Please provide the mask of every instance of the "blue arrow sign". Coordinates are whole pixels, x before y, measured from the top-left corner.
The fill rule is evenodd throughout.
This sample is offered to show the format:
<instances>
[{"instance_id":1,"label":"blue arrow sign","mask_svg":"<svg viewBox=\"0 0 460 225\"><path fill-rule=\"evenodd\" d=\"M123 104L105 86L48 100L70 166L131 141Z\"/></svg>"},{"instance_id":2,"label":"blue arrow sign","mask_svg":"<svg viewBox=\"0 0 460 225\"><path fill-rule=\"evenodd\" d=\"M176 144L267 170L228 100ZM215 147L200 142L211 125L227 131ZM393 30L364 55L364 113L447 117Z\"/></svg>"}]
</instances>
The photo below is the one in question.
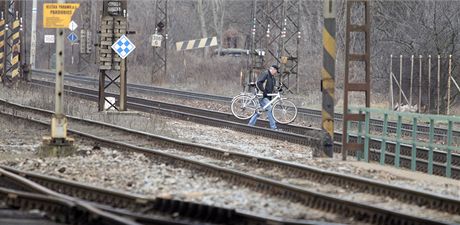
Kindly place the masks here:
<instances>
[{"instance_id":1,"label":"blue arrow sign","mask_svg":"<svg viewBox=\"0 0 460 225\"><path fill-rule=\"evenodd\" d=\"M71 42L76 42L78 39L78 37L75 33L71 32L67 37L67 39Z\"/></svg>"}]
</instances>

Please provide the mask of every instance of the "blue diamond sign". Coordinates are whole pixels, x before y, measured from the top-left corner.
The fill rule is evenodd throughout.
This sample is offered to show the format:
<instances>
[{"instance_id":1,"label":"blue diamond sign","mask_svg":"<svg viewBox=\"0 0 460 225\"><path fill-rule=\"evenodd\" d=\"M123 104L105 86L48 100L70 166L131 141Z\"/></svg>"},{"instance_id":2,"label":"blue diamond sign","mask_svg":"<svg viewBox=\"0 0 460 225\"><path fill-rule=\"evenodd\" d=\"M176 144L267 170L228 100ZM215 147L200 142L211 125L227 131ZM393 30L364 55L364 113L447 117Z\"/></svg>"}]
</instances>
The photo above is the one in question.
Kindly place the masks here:
<instances>
[{"instance_id":1,"label":"blue diamond sign","mask_svg":"<svg viewBox=\"0 0 460 225\"><path fill-rule=\"evenodd\" d=\"M124 35L123 35L111 46L114 51L123 59L124 59L135 49L135 45Z\"/></svg>"},{"instance_id":2,"label":"blue diamond sign","mask_svg":"<svg viewBox=\"0 0 460 225\"><path fill-rule=\"evenodd\" d=\"M67 39L71 42L76 42L78 39L78 37L75 33L71 32L67 37Z\"/></svg>"}]
</instances>

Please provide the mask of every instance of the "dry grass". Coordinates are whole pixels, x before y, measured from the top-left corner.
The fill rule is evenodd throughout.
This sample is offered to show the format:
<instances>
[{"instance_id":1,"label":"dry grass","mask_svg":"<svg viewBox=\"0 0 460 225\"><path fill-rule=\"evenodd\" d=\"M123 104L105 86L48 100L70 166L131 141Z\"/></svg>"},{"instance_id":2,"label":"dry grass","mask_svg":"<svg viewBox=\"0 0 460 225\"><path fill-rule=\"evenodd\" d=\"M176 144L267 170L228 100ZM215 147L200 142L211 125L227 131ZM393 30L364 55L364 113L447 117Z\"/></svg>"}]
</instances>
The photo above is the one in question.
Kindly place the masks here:
<instances>
[{"instance_id":1,"label":"dry grass","mask_svg":"<svg viewBox=\"0 0 460 225\"><path fill-rule=\"evenodd\" d=\"M240 72L246 62L246 57L211 57L203 59L202 55L195 53L175 53L168 56L168 76L164 77L157 74L153 79L152 84L152 69L151 65L147 66L139 66L134 68L130 68L130 74L135 74L135 77L129 77L129 82L141 84L151 84L168 88L221 95L231 95L235 93L235 90L240 90L239 82L240 78Z\"/></svg>"},{"instance_id":2,"label":"dry grass","mask_svg":"<svg viewBox=\"0 0 460 225\"><path fill-rule=\"evenodd\" d=\"M168 120L164 117L153 114L149 114L134 112L120 113L116 112L112 113L102 112L97 111L98 107L96 102L92 102L69 96L64 96L64 112L66 115L109 123L129 128L171 137L177 137L178 133L168 125ZM35 87L22 82L17 88L8 88L0 85L0 98L6 99L12 102L48 110L54 111L54 90Z\"/></svg>"}]
</instances>

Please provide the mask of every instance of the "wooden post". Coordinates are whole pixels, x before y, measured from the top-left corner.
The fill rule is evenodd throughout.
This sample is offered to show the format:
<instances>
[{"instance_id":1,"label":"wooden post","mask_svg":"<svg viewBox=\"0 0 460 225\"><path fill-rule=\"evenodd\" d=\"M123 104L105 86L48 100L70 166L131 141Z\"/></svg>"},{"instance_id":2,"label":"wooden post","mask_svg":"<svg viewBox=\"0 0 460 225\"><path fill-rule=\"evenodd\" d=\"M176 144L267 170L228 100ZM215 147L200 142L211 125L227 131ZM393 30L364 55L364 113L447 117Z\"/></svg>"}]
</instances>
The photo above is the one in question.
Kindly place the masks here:
<instances>
[{"instance_id":1,"label":"wooden post","mask_svg":"<svg viewBox=\"0 0 460 225\"><path fill-rule=\"evenodd\" d=\"M389 72L390 78L390 88L391 104L391 110L394 110L394 98L393 94L394 96L393 89L393 76L392 69L393 55L390 55L390 74Z\"/></svg>"},{"instance_id":2,"label":"wooden post","mask_svg":"<svg viewBox=\"0 0 460 225\"><path fill-rule=\"evenodd\" d=\"M450 105L451 89L451 71L452 59L452 55L449 55L448 76L448 81L447 104L447 113L445 114L449 115L450 113Z\"/></svg>"},{"instance_id":3,"label":"wooden post","mask_svg":"<svg viewBox=\"0 0 460 225\"><path fill-rule=\"evenodd\" d=\"M414 62L414 55L412 55L411 58L411 64L410 81L409 102L409 107L412 107L412 98L413 82L413 78Z\"/></svg>"},{"instance_id":4,"label":"wooden post","mask_svg":"<svg viewBox=\"0 0 460 225\"><path fill-rule=\"evenodd\" d=\"M437 106L437 114L440 114L440 102L441 104L440 97L440 72L441 74L440 69L441 64L440 61L440 55L438 55L438 62L437 79L437 104L436 102Z\"/></svg>"},{"instance_id":5,"label":"wooden post","mask_svg":"<svg viewBox=\"0 0 460 225\"><path fill-rule=\"evenodd\" d=\"M420 108L421 108L422 101L421 100L421 95L422 97L421 93L422 89L421 90L422 82L422 55L419 55L419 82L418 99L418 106L417 110L419 114L421 112Z\"/></svg>"},{"instance_id":6,"label":"wooden post","mask_svg":"<svg viewBox=\"0 0 460 225\"><path fill-rule=\"evenodd\" d=\"M402 99L401 100L402 90L402 69L403 57L404 56L400 55L400 67L399 84L399 98L398 102L399 106L398 107L398 111L402 110L401 109Z\"/></svg>"},{"instance_id":7,"label":"wooden post","mask_svg":"<svg viewBox=\"0 0 460 225\"><path fill-rule=\"evenodd\" d=\"M429 55L428 62L428 113L431 113L431 55Z\"/></svg>"}]
</instances>

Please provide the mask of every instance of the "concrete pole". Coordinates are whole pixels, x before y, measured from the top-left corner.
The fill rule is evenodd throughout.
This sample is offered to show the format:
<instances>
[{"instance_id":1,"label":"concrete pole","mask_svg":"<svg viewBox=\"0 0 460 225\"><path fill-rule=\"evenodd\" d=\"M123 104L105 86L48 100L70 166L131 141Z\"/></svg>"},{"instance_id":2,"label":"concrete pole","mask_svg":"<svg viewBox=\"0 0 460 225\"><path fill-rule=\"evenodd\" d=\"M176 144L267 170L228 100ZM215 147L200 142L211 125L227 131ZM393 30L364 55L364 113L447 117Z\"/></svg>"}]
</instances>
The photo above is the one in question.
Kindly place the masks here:
<instances>
[{"instance_id":1,"label":"concrete pole","mask_svg":"<svg viewBox=\"0 0 460 225\"><path fill-rule=\"evenodd\" d=\"M19 66L20 70L22 73L23 77L26 81L30 81L30 71L29 73L30 63L28 58L28 54L26 44L27 27L28 24L26 18L26 14L27 1L20 1L20 6L21 8L19 17L20 21L20 61Z\"/></svg>"},{"instance_id":2,"label":"concrete pole","mask_svg":"<svg viewBox=\"0 0 460 225\"><path fill-rule=\"evenodd\" d=\"M324 0L323 9L324 20L323 37L323 64L321 85L322 95L322 129L325 135L325 138L323 142L325 154L329 157L333 157L334 123L334 117L335 73L336 45L336 17L335 0Z\"/></svg>"},{"instance_id":3,"label":"concrete pole","mask_svg":"<svg viewBox=\"0 0 460 225\"><path fill-rule=\"evenodd\" d=\"M31 35L30 54L30 59L31 69L35 69L36 68L35 66L36 48L36 39L37 21L37 0L33 0L32 7L32 14L31 31Z\"/></svg>"},{"instance_id":4,"label":"concrete pole","mask_svg":"<svg viewBox=\"0 0 460 225\"><path fill-rule=\"evenodd\" d=\"M51 136L55 143L58 142L64 143L67 136L67 123L65 115L63 112L63 97L64 85L63 81L64 71L64 29L58 28L60 29L56 29L56 70L55 93L55 113L53 116L52 121ZM57 3L65 3L65 0L58 0Z\"/></svg>"},{"instance_id":5,"label":"concrete pole","mask_svg":"<svg viewBox=\"0 0 460 225\"><path fill-rule=\"evenodd\" d=\"M43 137L43 142L37 153L42 157L57 156L68 156L74 153L77 148L73 145L74 139L67 137L67 121L66 116L64 113L64 103L63 99L64 93L64 41L64 29L59 27L56 31L56 36L55 40L56 46L56 57L55 100L55 111L51 119L51 137ZM57 4L64 4L66 0L58 0Z\"/></svg>"}]
</instances>

